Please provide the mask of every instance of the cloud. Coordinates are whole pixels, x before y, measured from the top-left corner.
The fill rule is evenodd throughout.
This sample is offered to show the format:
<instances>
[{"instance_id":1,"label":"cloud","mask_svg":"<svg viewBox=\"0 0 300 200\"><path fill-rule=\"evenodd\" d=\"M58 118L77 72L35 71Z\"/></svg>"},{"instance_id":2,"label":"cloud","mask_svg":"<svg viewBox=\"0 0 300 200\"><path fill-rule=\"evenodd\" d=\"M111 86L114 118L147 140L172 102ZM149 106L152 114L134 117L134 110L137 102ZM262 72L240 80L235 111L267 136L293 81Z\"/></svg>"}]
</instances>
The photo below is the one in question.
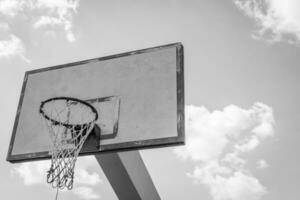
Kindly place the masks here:
<instances>
[{"instance_id":1,"label":"cloud","mask_svg":"<svg viewBox=\"0 0 300 200\"><path fill-rule=\"evenodd\" d=\"M55 27L62 27L65 33L66 38L70 43L76 40L75 36L72 30L73 26L73 17L76 12L79 5L79 0L31 0L27 1L21 0L0 0L0 12L1 14L10 18L14 18L21 14L25 15L28 10L31 14L30 17L34 23L33 24L34 29L40 29L42 28L46 30Z\"/></svg>"},{"instance_id":2,"label":"cloud","mask_svg":"<svg viewBox=\"0 0 300 200\"><path fill-rule=\"evenodd\" d=\"M235 5L242 11L243 11L245 15L254 20L258 28L259 29L252 34L253 38L258 39L265 39L270 42L274 42L285 41L295 44L299 44L300 40L300 1L296 0L239 0L234 0Z\"/></svg>"},{"instance_id":3,"label":"cloud","mask_svg":"<svg viewBox=\"0 0 300 200\"><path fill-rule=\"evenodd\" d=\"M76 187L78 188L74 188L73 192L81 198L84 199L99 199L100 197L101 196L95 193L94 192L91 188L87 187Z\"/></svg>"},{"instance_id":4,"label":"cloud","mask_svg":"<svg viewBox=\"0 0 300 200\"><path fill-rule=\"evenodd\" d=\"M208 111L205 107L199 107L191 105L186 107L186 127L188 135L187 136L187 146L176 148L175 152L181 159L190 159L194 161L206 161L213 160L221 156L225 147L233 140L238 144L236 148L241 150L245 149L253 150L264 139L273 135L273 128L259 128L264 126L273 127L274 122L273 113L271 108L261 103L255 103L250 109L246 110L234 105L230 105L226 107L221 111L216 110L212 112ZM248 138L249 134L253 137Z\"/></svg>"},{"instance_id":5,"label":"cloud","mask_svg":"<svg viewBox=\"0 0 300 200\"><path fill-rule=\"evenodd\" d=\"M62 23L62 21L57 18L53 17L45 16L41 16L37 22L36 20L36 23L34 25L35 28L39 28L43 26L50 25L61 25Z\"/></svg>"},{"instance_id":6,"label":"cloud","mask_svg":"<svg viewBox=\"0 0 300 200\"><path fill-rule=\"evenodd\" d=\"M23 0L1 0L0 3L0 12L1 14L9 17L13 17L22 10L25 3Z\"/></svg>"},{"instance_id":7,"label":"cloud","mask_svg":"<svg viewBox=\"0 0 300 200\"><path fill-rule=\"evenodd\" d=\"M30 18L30 22L33 21L32 26L36 29L45 29L45 36L56 36L56 32L50 31L54 27L62 27L66 38L70 42L74 42L76 38L72 30L73 26L73 16L77 11L79 4L79 0L27 0L29 1L21 0L0 0L0 15L7 17L11 20L17 18L21 19L25 17L26 19ZM25 57L25 48L23 43L20 38L16 37L14 34L10 33L10 39L6 40L0 40L0 58L10 58L17 55L23 60L28 63L32 61ZM0 22L0 30L9 33L11 30L9 24L5 22ZM30 16L25 16L29 14L30 11Z\"/></svg>"},{"instance_id":8,"label":"cloud","mask_svg":"<svg viewBox=\"0 0 300 200\"><path fill-rule=\"evenodd\" d=\"M204 107L199 107L191 105L186 106L186 145L178 148L174 149L175 154L182 160L189 160L195 163L194 171L187 173L187 176L193 179L196 183L200 183L207 186L213 199L216 200L258 200L267 192L266 188L260 183L258 179L253 176L247 166L246 153L253 151L266 139L274 135L274 131L273 127L275 123L272 108L262 103L256 103L248 109L243 109L235 105L230 105L221 110L210 111Z\"/></svg>"},{"instance_id":9,"label":"cloud","mask_svg":"<svg viewBox=\"0 0 300 200\"><path fill-rule=\"evenodd\" d=\"M213 164L209 163L211 164L205 166L207 167L203 168L196 167L192 174L187 175L194 178L204 184L209 188L210 193L214 200L259 200L267 192L265 187L253 176L241 171L237 171L233 172L230 169L223 166L209 166Z\"/></svg>"},{"instance_id":10,"label":"cloud","mask_svg":"<svg viewBox=\"0 0 300 200\"><path fill-rule=\"evenodd\" d=\"M91 185L95 185L102 182L102 181L99 176L98 173L94 172L93 173L89 173L86 169L82 168L77 168L75 172L76 173L76 177L75 181L79 184Z\"/></svg>"},{"instance_id":11,"label":"cloud","mask_svg":"<svg viewBox=\"0 0 300 200\"><path fill-rule=\"evenodd\" d=\"M264 160L262 159L258 161L257 164L257 168L260 169L265 169L269 167L268 163Z\"/></svg>"},{"instance_id":12,"label":"cloud","mask_svg":"<svg viewBox=\"0 0 300 200\"><path fill-rule=\"evenodd\" d=\"M92 187L102 182L99 176L96 172L90 172L89 168L98 164L93 157L82 157L77 160L75 172L73 192L82 198L89 199L99 198L100 196L94 192ZM18 166L13 168L12 173L20 177L23 181L24 185L30 186L40 184L50 186L46 182L46 175L51 163L48 161L39 161L35 162L22 163Z\"/></svg>"},{"instance_id":13,"label":"cloud","mask_svg":"<svg viewBox=\"0 0 300 200\"><path fill-rule=\"evenodd\" d=\"M25 49L22 41L16 36L12 34L10 35L10 39L6 40L0 40L0 58L8 58L16 56L18 56L26 62L28 63L31 62L28 58L25 57L24 52L25 54Z\"/></svg>"},{"instance_id":14,"label":"cloud","mask_svg":"<svg viewBox=\"0 0 300 200\"><path fill-rule=\"evenodd\" d=\"M39 9L45 10L48 15L44 15L38 18L34 25L35 28L39 28L49 26L61 26L64 28L66 35L67 40L71 42L75 41L75 37L72 31L72 26L73 14L76 13L77 9L79 5L79 0L71 0L73 1L67 0L36 0L37 2L36 8Z\"/></svg>"},{"instance_id":15,"label":"cloud","mask_svg":"<svg viewBox=\"0 0 300 200\"><path fill-rule=\"evenodd\" d=\"M248 200L259 200L266 193L266 189L260 184L258 180L250 175L248 175L242 172L237 171L231 176L227 177L217 176L214 178L210 180L206 180L206 181L210 181L212 182L208 182L208 185L213 185L210 187L210 191L215 200L222 200L226 199L235 200L239 200L243 199Z\"/></svg>"},{"instance_id":16,"label":"cloud","mask_svg":"<svg viewBox=\"0 0 300 200\"><path fill-rule=\"evenodd\" d=\"M247 161L244 159L240 158L238 154L235 152L233 152L228 153L222 158L220 162L227 165L230 169L234 169L238 170L244 168L245 164L246 166Z\"/></svg>"},{"instance_id":17,"label":"cloud","mask_svg":"<svg viewBox=\"0 0 300 200\"><path fill-rule=\"evenodd\" d=\"M50 163L49 161L42 161L40 162L32 162L24 163L13 169L13 173L18 175L22 178L25 185L45 184L46 183L45 181L46 171L49 169Z\"/></svg>"},{"instance_id":18,"label":"cloud","mask_svg":"<svg viewBox=\"0 0 300 200\"><path fill-rule=\"evenodd\" d=\"M254 150L260 143L259 139L254 134L252 137L241 142L241 144L237 144L234 146L237 151L244 152L248 152Z\"/></svg>"}]
</instances>

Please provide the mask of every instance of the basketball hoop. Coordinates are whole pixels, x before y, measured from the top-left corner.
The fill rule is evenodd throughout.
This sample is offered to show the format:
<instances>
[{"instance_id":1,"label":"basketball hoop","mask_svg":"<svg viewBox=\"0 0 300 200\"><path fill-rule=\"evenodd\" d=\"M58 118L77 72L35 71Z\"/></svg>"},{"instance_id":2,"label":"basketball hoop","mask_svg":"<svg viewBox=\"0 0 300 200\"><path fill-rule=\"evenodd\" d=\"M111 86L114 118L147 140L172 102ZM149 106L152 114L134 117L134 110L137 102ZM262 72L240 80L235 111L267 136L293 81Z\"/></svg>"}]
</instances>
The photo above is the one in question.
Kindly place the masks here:
<instances>
[{"instance_id":1,"label":"basketball hoop","mask_svg":"<svg viewBox=\"0 0 300 200\"><path fill-rule=\"evenodd\" d=\"M74 173L75 164L79 153L82 147L84 142L93 128L98 118L98 114L96 109L88 103L79 99L68 97L55 97L41 102L40 109L39 111L47 127L52 142L51 151L51 166L47 174L47 182L55 188L62 189L66 187L68 189L72 189L73 185Z\"/></svg>"}]
</instances>

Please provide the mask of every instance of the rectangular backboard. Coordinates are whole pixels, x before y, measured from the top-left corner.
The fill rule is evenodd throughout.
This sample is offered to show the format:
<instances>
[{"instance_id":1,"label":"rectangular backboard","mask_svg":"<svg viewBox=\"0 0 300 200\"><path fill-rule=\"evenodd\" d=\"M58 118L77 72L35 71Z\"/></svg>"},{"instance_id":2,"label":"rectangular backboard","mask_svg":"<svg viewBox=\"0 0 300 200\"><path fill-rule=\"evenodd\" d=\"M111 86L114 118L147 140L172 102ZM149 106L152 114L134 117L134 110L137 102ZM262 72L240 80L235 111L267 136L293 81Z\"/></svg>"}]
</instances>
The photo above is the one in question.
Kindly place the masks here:
<instances>
[{"instance_id":1,"label":"rectangular backboard","mask_svg":"<svg viewBox=\"0 0 300 200\"><path fill-rule=\"evenodd\" d=\"M34 70L26 72L21 93L7 157L9 162L19 162L45 159L50 158L49 150L51 142L48 131L39 112L41 102L56 97L70 97L82 100L90 104L97 110L99 117L96 123L101 129L101 137L98 139L91 134L81 150L80 155L91 155L101 152L112 152L184 144L184 81L183 58L183 46L179 43L140 50L67 64Z\"/></svg>"}]
</instances>

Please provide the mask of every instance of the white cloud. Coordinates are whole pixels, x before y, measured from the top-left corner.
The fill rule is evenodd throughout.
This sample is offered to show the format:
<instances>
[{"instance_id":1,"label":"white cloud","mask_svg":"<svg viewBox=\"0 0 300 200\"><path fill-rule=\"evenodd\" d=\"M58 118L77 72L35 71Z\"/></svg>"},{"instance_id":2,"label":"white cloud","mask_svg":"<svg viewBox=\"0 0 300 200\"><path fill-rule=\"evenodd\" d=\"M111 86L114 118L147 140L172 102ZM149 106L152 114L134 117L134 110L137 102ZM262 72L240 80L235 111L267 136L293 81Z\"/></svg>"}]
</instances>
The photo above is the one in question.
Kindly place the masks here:
<instances>
[{"instance_id":1,"label":"white cloud","mask_svg":"<svg viewBox=\"0 0 300 200\"><path fill-rule=\"evenodd\" d=\"M237 144L234 146L237 151L244 152L248 152L254 150L260 143L260 141L257 136L253 135L253 136L250 137L252 138L248 138L243 141L239 144Z\"/></svg>"},{"instance_id":2,"label":"white cloud","mask_svg":"<svg viewBox=\"0 0 300 200\"><path fill-rule=\"evenodd\" d=\"M218 158L222 154L224 149L232 140L242 142L244 141L244 145L248 145L249 148L258 146L261 140L274 134L272 129L258 128L264 126L272 127L274 123L273 112L271 108L261 103L255 103L250 109L246 110L234 105L230 105L226 107L221 111L216 110L212 112L208 111L205 107L198 107L191 105L186 107L186 114L187 118L186 120L187 142L186 146L177 148L175 151L180 158L185 159L189 158L194 161L209 161ZM253 135L251 139L246 139L249 134Z\"/></svg>"},{"instance_id":3,"label":"white cloud","mask_svg":"<svg viewBox=\"0 0 300 200\"><path fill-rule=\"evenodd\" d=\"M217 110L211 112L203 106L199 107L191 105L186 107L186 145L175 149L174 151L179 158L183 160L192 160L195 164L195 169L191 172L186 174L197 182L206 185L209 189L211 195L214 200L258 200L267 192L266 188L260 183L258 179L251 175L250 171L246 168L247 166L246 152L254 151L265 139L274 135L273 127L275 122L272 109L268 106L262 103L255 103L250 109L243 109L234 105L230 105L226 107L221 111Z\"/></svg>"},{"instance_id":4,"label":"white cloud","mask_svg":"<svg viewBox=\"0 0 300 200\"><path fill-rule=\"evenodd\" d=\"M100 183L103 183L99 176L96 172L91 172L87 169L95 165L99 166L93 157L83 157L78 159L76 165L75 170L74 185L73 189L75 194L79 195L80 197L88 199L99 198L99 195L95 193L91 187ZM37 184L42 184L46 185L50 187L46 182L46 177L47 171L50 166L50 161L38 161L36 162L31 162L23 163L18 166L13 168L12 173L17 175L22 178L24 184L29 186Z\"/></svg>"},{"instance_id":5,"label":"white cloud","mask_svg":"<svg viewBox=\"0 0 300 200\"><path fill-rule=\"evenodd\" d=\"M240 199L247 200L259 200L266 192L266 190L257 179L252 176L239 171L237 171L231 176L227 177L217 176L213 178L210 180L205 180L208 181L208 185L211 185L210 190L211 194L214 198L214 200L242 200Z\"/></svg>"},{"instance_id":6,"label":"white cloud","mask_svg":"<svg viewBox=\"0 0 300 200\"><path fill-rule=\"evenodd\" d=\"M258 161L257 164L257 168L260 169L265 169L269 167L268 163L263 159L262 159Z\"/></svg>"},{"instance_id":7,"label":"white cloud","mask_svg":"<svg viewBox=\"0 0 300 200\"><path fill-rule=\"evenodd\" d=\"M221 155L222 151L229 142L229 137L233 137L240 132L239 130L248 127L243 127L247 125L247 113L237 107L232 105L225 108L223 112L219 111L210 112L204 107L197 107L192 105L186 107L186 114L187 118L186 123L187 133L188 131L187 140L187 146L179 148L175 150L180 157L184 159L190 158L194 161L207 161L215 159Z\"/></svg>"},{"instance_id":8,"label":"white cloud","mask_svg":"<svg viewBox=\"0 0 300 200\"><path fill-rule=\"evenodd\" d=\"M98 173L94 172L93 173L89 173L86 169L82 168L76 168L75 173L76 174L75 181L79 184L91 185L95 185L102 182L102 181L99 176Z\"/></svg>"},{"instance_id":9,"label":"white cloud","mask_svg":"<svg viewBox=\"0 0 300 200\"><path fill-rule=\"evenodd\" d=\"M195 166L195 167L192 173L187 173L187 177L188 176L194 179L195 182L199 182L205 184L210 187L214 187L208 183L212 183L215 178L215 175L229 175L233 172L232 169L226 166L220 164L219 161L215 160L216 161L211 161L204 164L198 165L200 166Z\"/></svg>"},{"instance_id":10,"label":"white cloud","mask_svg":"<svg viewBox=\"0 0 300 200\"><path fill-rule=\"evenodd\" d=\"M57 27L62 28L66 39L70 42L74 42L76 38L73 32L73 17L76 12L79 5L79 0L27 0L29 1L21 0L0 0L0 15L8 17L10 20L24 17L28 19L27 13L31 13L30 18L34 23L32 24L35 29L44 29L45 36L51 36L52 38L57 36L57 32L53 32L53 27ZM0 40L0 58L10 58L14 56L18 56L27 63L32 62L24 55L25 51L25 48L23 43L20 38L16 37L14 34L10 33L10 38L6 40ZM8 34L11 30L9 24L6 22L0 22L0 31L4 31Z\"/></svg>"},{"instance_id":11,"label":"white cloud","mask_svg":"<svg viewBox=\"0 0 300 200\"><path fill-rule=\"evenodd\" d=\"M24 52L24 48L22 43L20 39L14 35L10 35L10 39L8 40L1 40L0 43L0 57L8 57L13 56L17 54L22 54Z\"/></svg>"},{"instance_id":12,"label":"white cloud","mask_svg":"<svg viewBox=\"0 0 300 200\"><path fill-rule=\"evenodd\" d=\"M94 192L91 188L87 187L76 187L78 188L74 188L73 191L73 192L81 198L84 199L99 199L100 197L101 196L95 193Z\"/></svg>"},{"instance_id":13,"label":"white cloud","mask_svg":"<svg viewBox=\"0 0 300 200\"><path fill-rule=\"evenodd\" d=\"M54 26L58 27L62 27L65 33L66 38L70 43L76 40L75 36L72 30L73 26L73 17L76 12L79 5L79 0L30 0L26 1L22 0L0 0L0 13L5 16L11 17L11 18L15 17L20 14L26 14L25 10L26 11L30 11L31 15L30 18L32 18L34 22L33 27L36 29L44 28L45 29L53 28Z\"/></svg>"},{"instance_id":14,"label":"white cloud","mask_svg":"<svg viewBox=\"0 0 300 200\"><path fill-rule=\"evenodd\" d=\"M76 40L75 36L71 30L66 30L66 37L69 42L72 42Z\"/></svg>"},{"instance_id":15,"label":"white cloud","mask_svg":"<svg viewBox=\"0 0 300 200\"><path fill-rule=\"evenodd\" d=\"M50 25L61 25L62 23L63 22L59 19L54 17L46 16L41 16L37 22L36 20L36 23L34 25L35 28L39 28L43 26Z\"/></svg>"},{"instance_id":16,"label":"white cloud","mask_svg":"<svg viewBox=\"0 0 300 200\"><path fill-rule=\"evenodd\" d=\"M36 0L37 2L36 8L45 10L47 15L47 16L44 15L38 18L38 19L34 24L34 28L39 28L49 26L53 26L57 25L63 27L65 31L67 40L71 42L75 41L75 37L72 31L72 26L73 14L76 13L77 9L79 5L79 0L71 0L73 1L67 0Z\"/></svg>"},{"instance_id":17,"label":"white cloud","mask_svg":"<svg viewBox=\"0 0 300 200\"><path fill-rule=\"evenodd\" d=\"M237 152L232 153L231 151L231 153L227 153L221 160L222 161L220 162L225 164L232 169L236 169L238 170L244 168L244 166L245 166L247 162L246 160L239 157L237 153Z\"/></svg>"},{"instance_id":18,"label":"white cloud","mask_svg":"<svg viewBox=\"0 0 300 200\"><path fill-rule=\"evenodd\" d=\"M9 17L14 17L18 12L22 11L25 4L24 0L1 0L0 3L0 12L1 14Z\"/></svg>"},{"instance_id":19,"label":"white cloud","mask_svg":"<svg viewBox=\"0 0 300 200\"><path fill-rule=\"evenodd\" d=\"M210 166L211 164L203 168L196 167L193 173L188 175L193 178L194 178L207 186L210 192L210 193L214 200L259 200L267 192L265 187L254 177L251 175L241 171L236 171L232 173L232 170L223 166Z\"/></svg>"},{"instance_id":20,"label":"white cloud","mask_svg":"<svg viewBox=\"0 0 300 200\"><path fill-rule=\"evenodd\" d=\"M23 43L19 38L12 34L10 35L10 39L6 40L0 40L0 58L9 58L14 56L18 56L26 62L28 63L31 62L30 60L25 57L24 52L25 54L25 49Z\"/></svg>"},{"instance_id":21,"label":"white cloud","mask_svg":"<svg viewBox=\"0 0 300 200\"><path fill-rule=\"evenodd\" d=\"M257 136L263 139L273 135L274 131L273 128L272 123L263 123L259 126L258 126L252 130L255 134L256 133Z\"/></svg>"},{"instance_id":22,"label":"white cloud","mask_svg":"<svg viewBox=\"0 0 300 200\"><path fill-rule=\"evenodd\" d=\"M270 42L287 41L287 42L299 44L300 40L300 0L238 0L234 0L235 5L241 10L245 13L245 15L251 18L257 23L258 29L253 35L254 38L259 39L263 38Z\"/></svg>"},{"instance_id":23,"label":"white cloud","mask_svg":"<svg viewBox=\"0 0 300 200\"><path fill-rule=\"evenodd\" d=\"M45 178L46 176L46 171L49 169L50 163L49 161L43 161L41 162L32 162L24 163L13 169L13 173L15 173L21 177L22 178L25 185L44 184L46 184Z\"/></svg>"},{"instance_id":24,"label":"white cloud","mask_svg":"<svg viewBox=\"0 0 300 200\"><path fill-rule=\"evenodd\" d=\"M61 16L66 15L64 14L69 11L66 10L71 9L75 11L77 11L76 10L78 6L78 0L36 0L37 4L37 7L44 8L49 8L53 10L58 10L58 14Z\"/></svg>"}]
</instances>

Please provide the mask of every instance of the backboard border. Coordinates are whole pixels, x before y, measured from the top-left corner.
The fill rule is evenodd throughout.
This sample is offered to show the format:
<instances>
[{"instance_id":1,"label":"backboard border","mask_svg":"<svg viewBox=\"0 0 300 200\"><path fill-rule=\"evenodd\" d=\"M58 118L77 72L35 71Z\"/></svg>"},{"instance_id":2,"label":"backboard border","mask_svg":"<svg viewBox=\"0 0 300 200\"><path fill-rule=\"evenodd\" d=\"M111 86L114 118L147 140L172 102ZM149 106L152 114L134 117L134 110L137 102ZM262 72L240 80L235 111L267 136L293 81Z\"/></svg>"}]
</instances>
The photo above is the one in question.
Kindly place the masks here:
<instances>
[{"instance_id":1,"label":"backboard border","mask_svg":"<svg viewBox=\"0 0 300 200\"><path fill-rule=\"evenodd\" d=\"M176 70L177 92L177 136L173 137L169 137L156 139L137 141L126 142L118 144L114 144L102 145L99 151L81 152L80 156L88 155L92 155L100 153L117 152L132 150L145 149L150 148L171 146L178 145L185 145L185 135L184 96L184 49L182 43L174 43L170 44L159 46L138 50L123 53L91 59L70 63L49 67L27 71L25 73L23 84L20 96L13 129L11 139L9 145L8 152L6 160L12 163L49 159L50 157L49 152L43 152L31 153L12 155L12 152L18 123L24 95L25 90L28 78L30 74L38 73L53 70L85 64L118 58L134 55L165 49L169 48L176 47Z\"/></svg>"}]
</instances>

